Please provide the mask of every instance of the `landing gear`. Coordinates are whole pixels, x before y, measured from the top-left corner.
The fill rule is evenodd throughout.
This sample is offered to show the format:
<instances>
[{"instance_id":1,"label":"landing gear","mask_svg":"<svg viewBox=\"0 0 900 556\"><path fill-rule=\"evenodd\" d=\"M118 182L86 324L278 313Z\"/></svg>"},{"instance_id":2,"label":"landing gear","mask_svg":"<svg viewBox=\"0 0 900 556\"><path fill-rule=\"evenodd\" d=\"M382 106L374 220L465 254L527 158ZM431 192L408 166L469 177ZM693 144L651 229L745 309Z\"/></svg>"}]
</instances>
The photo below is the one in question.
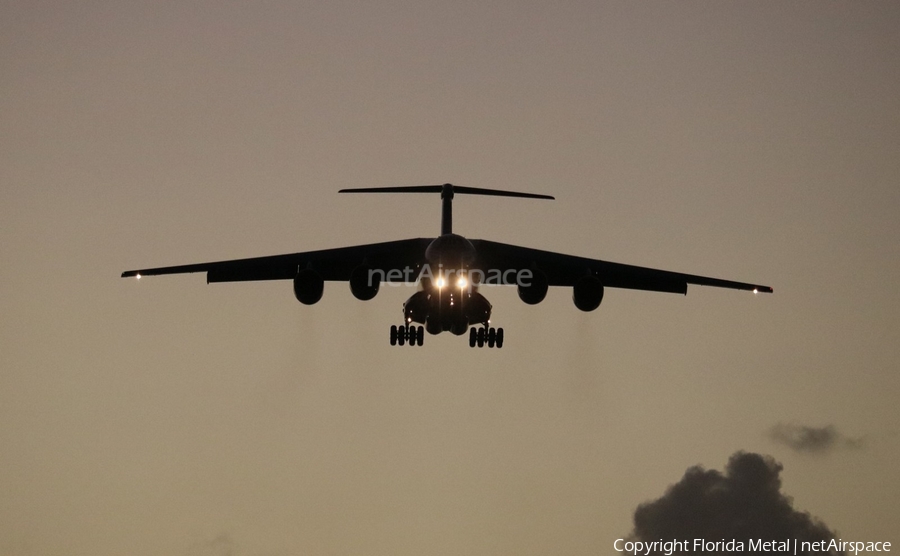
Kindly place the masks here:
<instances>
[{"instance_id":1,"label":"landing gear","mask_svg":"<svg viewBox=\"0 0 900 556\"><path fill-rule=\"evenodd\" d=\"M401 326L393 325L390 328L390 342L391 346L398 345L402 346L406 344L413 346L422 346L424 341L424 328L421 326L413 326L406 324Z\"/></svg>"},{"instance_id":2,"label":"landing gear","mask_svg":"<svg viewBox=\"0 0 900 556\"><path fill-rule=\"evenodd\" d=\"M416 345L421 346L423 345L424 341L424 328L423 326L420 326L416 327Z\"/></svg>"},{"instance_id":3,"label":"landing gear","mask_svg":"<svg viewBox=\"0 0 900 556\"><path fill-rule=\"evenodd\" d=\"M469 343L470 347L483 347L486 345L490 348L502 348L504 339L504 333L502 328L485 327L480 328L472 327L469 334Z\"/></svg>"}]
</instances>

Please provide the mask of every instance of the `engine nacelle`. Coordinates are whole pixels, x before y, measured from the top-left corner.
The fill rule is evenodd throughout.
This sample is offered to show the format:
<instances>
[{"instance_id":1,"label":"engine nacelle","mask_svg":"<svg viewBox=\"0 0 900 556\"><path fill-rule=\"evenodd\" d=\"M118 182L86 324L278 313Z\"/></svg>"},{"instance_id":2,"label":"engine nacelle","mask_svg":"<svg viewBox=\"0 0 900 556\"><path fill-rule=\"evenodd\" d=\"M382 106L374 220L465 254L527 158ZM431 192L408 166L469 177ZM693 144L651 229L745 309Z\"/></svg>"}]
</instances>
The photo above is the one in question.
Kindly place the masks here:
<instances>
[{"instance_id":1,"label":"engine nacelle","mask_svg":"<svg viewBox=\"0 0 900 556\"><path fill-rule=\"evenodd\" d=\"M306 305L311 305L317 303L322 297L324 289L324 279L315 271L311 269L304 269L299 271L293 281L294 292L297 300Z\"/></svg>"},{"instance_id":2,"label":"engine nacelle","mask_svg":"<svg viewBox=\"0 0 900 556\"><path fill-rule=\"evenodd\" d=\"M544 300L548 291L548 281L546 275L538 269L531 270L532 277L528 285L518 284L517 291L520 298L524 303L531 305L537 304Z\"/></svg>"},{"instance_id":3,"label":"engine nacelle","mask_svg":"<svg viewBox=\"0 0 900 556\"><path fill-rule=\"evenodd\" d=\"M371 272L371 268L365 265L359 265L352 272L349 281L350 290L355 297L360 300L365 301L373 299L379 291L380 283L380 277L378 273Z\"/></svg>"},{"instance_id":4,"label":"engine nacelle","mask_svg":"<svg viewBox=\"0 0 900 556\"><path fill-rule=\"evenodd\" d=\"M579 279L575 284L573 288L573 300L576 307L581 310L587 312L597 309L601 303L604 293L604 289L603 285L598 278L592 275L588 275Z\"/></svg>"}]
</instances>

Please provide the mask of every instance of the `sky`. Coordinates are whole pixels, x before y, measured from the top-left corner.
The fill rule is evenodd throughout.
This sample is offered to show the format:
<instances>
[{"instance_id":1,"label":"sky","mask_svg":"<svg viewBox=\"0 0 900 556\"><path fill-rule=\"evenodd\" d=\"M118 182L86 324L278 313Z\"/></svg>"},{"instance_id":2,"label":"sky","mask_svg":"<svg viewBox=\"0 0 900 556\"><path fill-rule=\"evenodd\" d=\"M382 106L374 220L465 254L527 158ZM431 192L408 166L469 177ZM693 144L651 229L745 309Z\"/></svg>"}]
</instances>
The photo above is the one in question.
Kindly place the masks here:
<instances>
[{"instance_id":1,"label":"sky","mask_svg":"<svg viewBox=\"0 0 900 556\"><path fill-rule=\"evenodd\" d=\"M614 554L613 541L635 533L635 513L703 470L718 481L741 453L762 455L778 500L809 514L846 540L897 542L900 368L900 241L900 5L894 2L430 2L1 1L0 12L0 555L272 556L292 554ZM470 350L465 339L443 334L414 349L388 346L388 332L412 289L386 288L371 302L356 301L345 284L328 283L318 305L300 306L287 282L206 285L202 274L125 280L118 276L127 269L286 253L439 234L440 208L436 195L338 196L339 188L444 183L551 194L556 201L457 196L453 230L463 235L619 262L770 285L772 296L691 286L686 296L609 289L599 310L582 314L564 289L552 289L542 304L526 307L508 287L484 290L506 335L503 350Z\"/></svg>"}]
</instances>

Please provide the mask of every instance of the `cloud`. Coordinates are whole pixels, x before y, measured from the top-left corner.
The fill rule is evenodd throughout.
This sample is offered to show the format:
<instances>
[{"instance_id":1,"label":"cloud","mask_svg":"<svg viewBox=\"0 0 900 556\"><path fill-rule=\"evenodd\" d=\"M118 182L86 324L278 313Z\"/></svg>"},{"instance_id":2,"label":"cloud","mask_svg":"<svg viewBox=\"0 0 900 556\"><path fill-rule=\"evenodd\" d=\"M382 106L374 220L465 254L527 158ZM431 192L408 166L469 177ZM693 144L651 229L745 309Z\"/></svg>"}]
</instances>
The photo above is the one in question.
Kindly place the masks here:
<instances>
[{"instance_id":1,"label":"cloud","mask_svg":"<svg viewBox=\"0 0 900 556\"><path fill-rule=\"evenodd\" d=\"M234 543L231 537L228 533L221 533L213 539L192 545L188 550L191 556L233 556L235 553Z\"/></svg>"},{"instance_id":2,"label":"cloud","mask_svg":"<svg viewBox=\"0 0 900 556\"><path fill-rule=\"evenodd\" d=\"M751 539L777 540L795 539L799 542L829 540L839 537L823 523L807 513L793 509L791 498L781 493L780 464L770 457L753 453L737 452L729 460L724 474L714 470L706 470L699 466L689 468L679 482L669 487L661 498L640 505L634 513L634 529L631 540L647 542L678 539L736 540L745 542L745 548ZM650 554L665 554L661 551Z\"/></svg>"},{"instance_id":3,"label":"cloud","mask_svg":"<svg viewBox=\"0 0 900 556\"><path fill-rule=\"evenodd\" d=\"M856 449L862 447L862 438L849 438L841 435L833 425L828 425L824 427L812 427L800 425L778 423L770 429L768 435L773 441L786 446L798 452L811 453L825 453L838 448L845 448Z\"/></svg>"}]
</instances>

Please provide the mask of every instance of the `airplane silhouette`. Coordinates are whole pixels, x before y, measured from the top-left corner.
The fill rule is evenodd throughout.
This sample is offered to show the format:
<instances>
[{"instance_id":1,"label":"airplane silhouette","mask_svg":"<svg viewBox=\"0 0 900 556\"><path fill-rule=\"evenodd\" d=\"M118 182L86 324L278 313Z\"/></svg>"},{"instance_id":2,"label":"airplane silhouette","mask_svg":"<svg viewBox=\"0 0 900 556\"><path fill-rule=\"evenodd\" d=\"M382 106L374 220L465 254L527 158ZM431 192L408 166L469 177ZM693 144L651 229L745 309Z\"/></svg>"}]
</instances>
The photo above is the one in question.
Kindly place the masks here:
<instances>
[{"instance_id":1,"label":"airplane silhouette","mask_svg":"<svg viewBox=\"0 0 900 556\"><path fill-rule=\"evenodd\" d=\"M492 306L478 290L480 285L515 285L522 301L528 304L539 304L545 297L549 286L571 287L574 305L582 311L593 311L600 305L606 287L686 294L689 284L771 293L772 287L641 267L527 248L480 239L470 240L452 232L452 201L455 193L553 200L552 196L442 184L438 185L344 189L340 193L440 193L442 201L441 235L436 238L418 238L281 255L124 271L121 277L207 272L207 283L267 280L292 280L296 298L303 304L315 304L322 298L325 280L348 282L352 294L359 300L370 300L378 293L381 282L418 284L419 288L403 305L403 322L390 328L390 345L423 345L425 331L435 335L447 331L461 336L469 330L469 346L503 347L504 329L490 327Z\"/></svg>"}]
</instances>

